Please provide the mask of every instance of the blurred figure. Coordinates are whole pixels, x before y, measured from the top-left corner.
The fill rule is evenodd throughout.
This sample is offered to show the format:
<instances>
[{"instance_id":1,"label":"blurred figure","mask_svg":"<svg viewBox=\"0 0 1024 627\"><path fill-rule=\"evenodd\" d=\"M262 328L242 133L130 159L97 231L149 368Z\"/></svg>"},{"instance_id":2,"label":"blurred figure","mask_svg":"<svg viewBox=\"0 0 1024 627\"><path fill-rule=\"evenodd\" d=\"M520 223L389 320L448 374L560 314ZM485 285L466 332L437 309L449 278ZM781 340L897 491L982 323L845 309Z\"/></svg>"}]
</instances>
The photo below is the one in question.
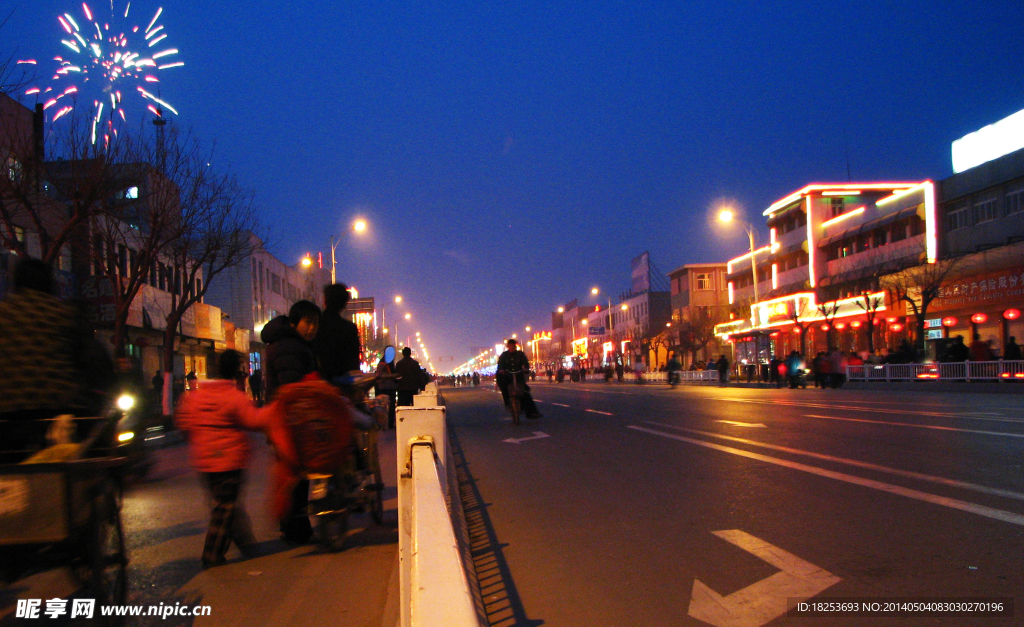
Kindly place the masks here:
<instances>
[{"instance_id":1,"label":"blurred figure","mask_svg":"<svg viewBox=\"0 0 1024 627\"><path fill-rule=\"evenodd\" d=\"M1014 336L1010 336L1004 350L1004 360L1013 361L1018 361L1022 359L1021 347L1017 344Z\"/></svg>"},{"instance_id":2,"label":"blurred figure","mask_svg":"<svg viewBox=\"0 0 1024 627\"><path fill-rule=\"evenodd\" d=\"M398 387L395 379L397 376L395 372L393 360L395 351L394 347L389 345L385 347L381 358L376 368L376 374L378 379L375 385L377 394L382 394L387 396L389 400L388 419L388 428L395 429L396 414L397 394Z\"/></svg>"},{"instance_id":3,"label":"blurred figure","mask_svg":"<svg viewBox=\"0 0 1024 627\"><path fill-rule=\"evenodd\" d=\"M202 475L213 501L211 516L202 556L203 569L214 567L225 563L225 555L232 541L247 556L253 556L255 541L248 517L238 499L243 481L243 472L249 461L249 448L246 430L267 430L269 414L256 409L243 392L237 389L236 378L240 371L242 355L233 350L227 350L218 357L218 378L206 381L188 396L179 407L176 418L177 425L186 436L194 466Z\"/></svg>"},{"instance_id":4,"label":"blurred figure","mask_svg":"<svg viewBox=\"0 0 1024 627\"><path fill-rule=\"evenodd\" d=\"M402 349L403 358L395 364L395 373L399 375L397 390L397 405L402 406L413 406L413 396L422 388L421 382L422 372L419 362L411 357L411 348L407 346Z\"/></svg>"}]
</instances>

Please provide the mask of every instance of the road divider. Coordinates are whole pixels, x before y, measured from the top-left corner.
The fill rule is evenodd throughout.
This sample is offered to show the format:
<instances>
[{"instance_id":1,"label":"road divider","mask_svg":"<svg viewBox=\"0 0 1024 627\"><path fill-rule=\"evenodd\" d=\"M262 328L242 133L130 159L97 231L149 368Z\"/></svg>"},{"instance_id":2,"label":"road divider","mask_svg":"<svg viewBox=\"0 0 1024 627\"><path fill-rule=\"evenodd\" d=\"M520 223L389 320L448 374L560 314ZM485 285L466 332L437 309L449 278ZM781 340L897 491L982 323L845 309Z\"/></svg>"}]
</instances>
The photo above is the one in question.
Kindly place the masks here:
<instances>
[{"instance_id":1,"label":"road divider","mask_svg":"<svg viewBox=\"0 0 1024 627\"><path fill-rule=\"evenodd\" d=\"M657 436L676 440L719 451L792 469L917 500L958 510L1017 525L1024 526L1024 515L947 497L932 494L879 481L868 479L740 449L733 448L671 433L667 433L636 425L628 425L627 428Z\"/></svg>"},{"instance_id":2,"label":"road divider","mask_svg":"<svg viewBox=\"0 0 1024 627\"><path fill-rule=\"evenodd\" d=\"M398 476L400 627L480 627L483 623L477 611L478 588L473 563L464 561L463 556L472 553L467 550L468 538L454 471L454 461L448 447L446 409L436 387L429 387L412 407L398 407L396 411L396 433Z\"/></svg>"}]
</instances>

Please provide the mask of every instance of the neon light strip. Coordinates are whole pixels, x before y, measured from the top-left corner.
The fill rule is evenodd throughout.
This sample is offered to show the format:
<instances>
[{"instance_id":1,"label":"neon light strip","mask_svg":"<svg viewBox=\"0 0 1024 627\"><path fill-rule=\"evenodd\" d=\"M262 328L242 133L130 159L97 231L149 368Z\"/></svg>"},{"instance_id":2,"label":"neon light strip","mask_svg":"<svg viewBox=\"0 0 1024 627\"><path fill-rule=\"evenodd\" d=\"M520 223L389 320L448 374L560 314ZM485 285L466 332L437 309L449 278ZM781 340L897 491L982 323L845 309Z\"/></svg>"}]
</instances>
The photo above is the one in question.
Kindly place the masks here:
<instances>
[{"instance_id":1,"label":"neon light strip","mask_svg":"<svg viewBox=\"0 0 1024 627\"><path fill-rule=\"evenodd\" d=\"M815 261L814 256L815 248L813 230L813 222L811 210L811 199L809 196L805 198L805 206L807 233L808 255L809 281L810 287L814 288L816 285Z\"/></svg>"},{"instance_id":2,"label":"neon light strip","mask_svg":"<svg viewBox=\"0 0 1024 627\"><path fill-rule=\"evenodd\" d=\"M734 303L734 291L733 282L729 280L728 285L728 301L730 305Z\"/></svg>"},{"instance_id":3,"label":"neon light strip","mask_svg":"<svg viewBox=\"0 0 1024 627\"><path fill-rule=\"evenodd\" d=\"M865 210L865 207L859 207L859 208L849 211L827 221L823 222L821 226L824 228L836 223L840 222L853 216L863 214Z\"/></svg>"},{"instance_id":4,"label":"neon light strip","mask_svg":"<svg viewBox=\"0 0 1024 627\"><path fill-rule=\"evenodd\" d=\"M773 290L778 288L778 277L777 264L773 263L771 267L772 267L772 288Z\"/></svg>"},{"instance_id":5,"label":"neon light strip","mask_svg":"<svg viewBox=\"0 0 1024 627\"><path fill-rule=\"evenodd\" d=\"M770 246L765 246L761 248L754 251L754 253L748 252L741 256L727 262L727 273L730 274L732 273L732 264L743 260L749 258L753 254L758 254L770 250Z\"/></svg>"},{"instance_id":6,"label":"neon light strip","mask_svg":"<svg viewBox=\"0 0 1024 627\"><path fill-rule=\"evenodd\" d=\"M909 195L923 188L923 184L909 189L899 191L894 193L890 196L881 199L876 202L876 206L887 204L898 199Z\"/></svg>"},{"instance_id":7,"label":"neon light strip","mask_svg":"<svg viewBox=\"0 0 1024 627\"><path fill-rule=\"evenodd\" d=\"M875 190L884 189L897 190L912 187L920 184L918 183L898 182L894 183L827 184L811 184L800 190L772 204L763 214L767 216L812 191L822 191L823 195L825 191L854 191L861 192L865 189Z\"/></svg>"},{"instance_id":8,"label":"neon light strip","mask_svg":"<svg viewBox=\"0 0 1024 627\"><path fill-rule=\"evenodd\" d=\"M935 263L937 259L937 226L936 222L937 210L935 199L935 194L934 183L929 180L922 184L924 188L925 198L926 246L926 256L929 264Z\"/></svg>"},{"instance_id":9,"label":"neon light strip","mask_svg":"<svg viewBox=\"0 0 1024 627\"><path fill-rule=\"evenodd\" d=\"M862 194L862 190L850 190L848 191L826 191L822 192L822 196L854 196Z\"/></svg>"}]
</instances>

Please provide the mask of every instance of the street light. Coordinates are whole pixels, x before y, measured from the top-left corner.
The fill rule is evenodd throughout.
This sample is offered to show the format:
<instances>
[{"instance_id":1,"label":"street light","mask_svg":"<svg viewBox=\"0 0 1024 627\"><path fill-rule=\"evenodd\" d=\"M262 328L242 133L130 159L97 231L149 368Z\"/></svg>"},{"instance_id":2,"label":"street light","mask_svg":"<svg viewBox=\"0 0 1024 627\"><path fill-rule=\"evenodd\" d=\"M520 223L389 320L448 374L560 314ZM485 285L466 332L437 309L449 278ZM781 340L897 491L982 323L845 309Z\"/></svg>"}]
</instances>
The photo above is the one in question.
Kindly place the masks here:
<instances>
[{"instance_id":1,"label":"street light","mask_svg":"<svg viewBox=\"0 0 1024 627\"><path fill-rule=\"evenodd\" d=\"M750 252L753 280L754 303L755 305L759 302L758 285L758 280L756 264L754 232L754 228L752 224L748 222L744 222L743 227L747 234L749 239ZM733 209L729 208L724 208L719 213L718 217L721 222L729 224L735 219L736 215Z\"/></svg>"},{"instance_id":2,"label":"street light","mask_svg":"<svg viewBox=\"0 0 1024 627\"><path fill-rule=\"evenodd\" d=\"M365 221L360 219L355 222L349 230L336 237L332 235L331 240L331 280L332 284L336 284L336 259L335 252L342 236L347 233L356 232L362 232L366 230L367 224Z\"/></svg>"}]
</instances>

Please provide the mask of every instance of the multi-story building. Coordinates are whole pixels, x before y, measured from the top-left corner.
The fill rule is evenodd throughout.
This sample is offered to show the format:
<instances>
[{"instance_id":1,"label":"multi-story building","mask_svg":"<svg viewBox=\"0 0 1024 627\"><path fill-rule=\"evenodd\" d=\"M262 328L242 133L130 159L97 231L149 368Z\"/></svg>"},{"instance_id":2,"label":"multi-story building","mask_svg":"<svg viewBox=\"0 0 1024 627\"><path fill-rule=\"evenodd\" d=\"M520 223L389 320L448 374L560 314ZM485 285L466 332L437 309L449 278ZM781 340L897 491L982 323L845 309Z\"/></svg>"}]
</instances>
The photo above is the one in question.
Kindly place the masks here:
<instances>
[{"instance_id":1,"label":"multi-story building","mask_svg":"<svg viewBox=\"0 0 1024 627\"><path fill-rule=\"evenodd\" d=\"M580 306L576 298L552 313L552 342L550 350L553 357L557 357L564 365L575 364L586 362L588 358L588 315L598 308L594 306Z\"/></svg>"},{"instance_id":2,"label":"multi-story building","mask_svg":"<svg viewBox=\"0 0 1024 627\"><path fill-rule=\"evenodd\" d=\"M604 309L598 308L587 316L587 325L590 330L591 347L589 356L592 367L613 364L618 358L627 366L631 366L641 358L650 368L666 363L669 346L669 323L671 319L671 300L669 291L646 290L640 293L628 293L616 304ZM657 341L656 336L663 336Z\"/></svg>"},{"instance_id":3,"label":"multi-story building","mask_svg":"<svg viewBox=\"0 0 1024 627\"><path fill-rule=\"evenodd\" d=\"M829 343L846 350L861 346L868 333L868 312L886 312L885 294L879 290L879 276L895 269L937 259L936 189L931 181L898 183L811 184L777 201L764 212L771 237L767 245L727 262L728 290L733 319L716 327L717 336L734 342L736 360L747 363L765 363L770 357L803 347L810 353L828 348ZM895 339L884 326L877 325L870 330L879 341L891 344ZM755 295L752 265L757 267L758 287Z\"/></svg>"},{"instance_id":4,"label":"multi-story building","mask_svg":"<svg viewBox=\"0 0 1024 627\"><path fill-rule=\"evenodd\" d=\"M954 175L939 182L939 255L944 258L962 257L961 269L940 292L929 308L928 337L937 341L959 336L969 343L975 332L992 347L995 355L1000 356L1009 338L1024 339L1024 322L1020 313L1024 308L1024 149L1018 148L1024 145L1024 111L953 142Z\"/></svg>"},{"instance_id":5,"label":"multi-story building","mask_svg":"<svg viewBox=\"0 0 1024 627\"><path fill-rule=\"evenodd\" d=\"M679 346L683 340L680 336L681 323L688 323L692 325L690 331L699 336L699 341L710 340L693 355L704 362L711 356L719 353L719 344L713 333L714 324L727 320L729 311L727 271L725 263L686 264L669 273L672 329L671 335L673 346Z\"/></svg>"}]
</instances>

